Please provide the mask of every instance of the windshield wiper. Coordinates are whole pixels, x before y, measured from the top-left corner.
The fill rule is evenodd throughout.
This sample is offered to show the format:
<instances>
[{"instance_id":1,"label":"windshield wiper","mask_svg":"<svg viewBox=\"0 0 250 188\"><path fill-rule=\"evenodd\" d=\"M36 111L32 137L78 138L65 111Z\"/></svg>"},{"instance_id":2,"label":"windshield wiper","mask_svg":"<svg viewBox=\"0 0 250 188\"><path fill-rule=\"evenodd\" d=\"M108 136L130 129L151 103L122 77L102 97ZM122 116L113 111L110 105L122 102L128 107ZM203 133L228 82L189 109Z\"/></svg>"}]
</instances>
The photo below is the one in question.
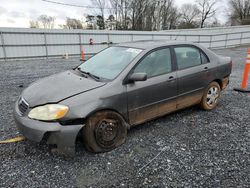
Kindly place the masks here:
<instances>
[{"instance_id":1,"label":"windshield wiper","mask_svg":"<svg viewBox=\"0 0 250 188\"><path fill-rule=\"evenodd\" d=\"M87 75L92 78L98 81L100 80L100 77L97 76L92 74L92 73L84 71L79 67L78 66L77 70L86 75Z\"/></svg>"}]
</instances>

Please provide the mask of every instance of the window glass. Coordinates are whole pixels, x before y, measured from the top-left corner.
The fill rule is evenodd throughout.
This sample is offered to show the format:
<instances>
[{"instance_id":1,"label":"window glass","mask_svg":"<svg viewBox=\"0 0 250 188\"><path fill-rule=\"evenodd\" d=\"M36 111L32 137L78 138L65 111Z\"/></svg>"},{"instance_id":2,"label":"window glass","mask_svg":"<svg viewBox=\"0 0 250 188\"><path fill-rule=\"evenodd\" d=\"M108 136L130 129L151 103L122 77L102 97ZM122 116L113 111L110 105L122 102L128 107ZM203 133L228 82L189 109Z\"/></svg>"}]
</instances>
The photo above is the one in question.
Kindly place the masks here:
<instances>
[{"instance_id":1,"label":"window glass","mask_svg":"<svg viewBox=\"0 0 250 188\"><path fill-rule=\"evenodd\" d=\"M164 49L161 49L153 52L146 56L137 66L134 70L133 72L136 73L147 73L148 78L160 75L171 72L172 68L171 63L171 55L169 47Z\"/></svg>"},{"instance_id":2,"label":"window glass","mask_svg":"<svg viewBox=\"0 0 250 188\"><path fill-rule=\"evenodd\" d=\"M200 51L198 49L191 47L176 47L175 50L177 61L178 69L184 69L190 67L191 67L202 64L201 63L201 58Z\"/></svg>"},{"instance_id":3,"label":"window glass","mask_svg":"<svg viewBox=\"0 0 250 188\"><path fill-rule=\"evenodd\" d=\"M205 64L209 62L209 61L206 55L202 52L200 52L201 54L202 64Z\"/></svg>"},{"instance_id":4,"label":"window glass","mask_svg":"<svg viewBox=\"0 0 250 188\"><path fill-rule=\"evenodd\" d=\"M87 72L88 72L94 75L102 78L111 80L118 76L127 65L143 50L139 49L123 47L110 47L106 49L97 54L79 66L80 70Z\"/></svg>"}]
</instances>

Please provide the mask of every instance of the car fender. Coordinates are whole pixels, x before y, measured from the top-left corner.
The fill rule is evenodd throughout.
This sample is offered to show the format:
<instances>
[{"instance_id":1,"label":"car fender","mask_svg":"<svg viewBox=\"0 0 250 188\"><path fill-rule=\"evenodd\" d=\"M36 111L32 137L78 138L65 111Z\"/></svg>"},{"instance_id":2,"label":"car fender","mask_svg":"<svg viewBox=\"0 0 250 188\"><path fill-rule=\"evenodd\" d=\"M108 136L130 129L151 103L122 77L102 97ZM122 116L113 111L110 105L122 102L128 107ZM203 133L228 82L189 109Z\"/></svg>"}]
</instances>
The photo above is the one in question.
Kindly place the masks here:
<instances>
[{"instance_id":1,"label":"car fender","mask_svg":"<svg viewBox=\"0 0 250 188\"><path fill-rule=\"evenodd\" d=\"M95 89L85 93L72 97L60 102L60 104L63 104L69 106L70 110L62 120L62 121L66 121L76 119L84 119L88 117L90 115L98 111L105 110L111 110L116 112L120 114L124 119L126 121L128 120L127 111L127 102L126 89L122 87L120 88L118 87L117 89L101 88Z\"/></svg>"}]
</instances>

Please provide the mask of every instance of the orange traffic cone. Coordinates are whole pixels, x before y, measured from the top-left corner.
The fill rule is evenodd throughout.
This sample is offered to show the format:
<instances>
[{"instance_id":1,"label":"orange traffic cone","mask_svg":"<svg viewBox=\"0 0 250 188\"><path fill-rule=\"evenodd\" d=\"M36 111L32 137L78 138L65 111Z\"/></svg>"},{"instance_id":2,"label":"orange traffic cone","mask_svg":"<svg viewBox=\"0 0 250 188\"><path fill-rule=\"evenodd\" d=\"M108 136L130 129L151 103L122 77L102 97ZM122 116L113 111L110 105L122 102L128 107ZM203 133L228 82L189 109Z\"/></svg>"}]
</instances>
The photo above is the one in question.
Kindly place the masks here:
<instances>
[{"instance_id":1,"label":"orange traffic cone","mask_svg":"<svg viewBox=\"0 0 250 188\"><path fill-rule=\"evenodd\" d=\"M84 51L82 45L81 48L81 61L84 61Z\"/></svg>"},{"instance_id":2,"label":"orange traffic cone","mask_svg":"<svg viewBox=\"0 0 250 188\"><path fill-rule=\"evenodd\" d=\"M247 58L244 70L242 83L241 88L234 88L235 91L244 92L250 92L250 83L248 83L248 81L250 78L250 47L248 50Z\"/></svg>"}]
</instances>

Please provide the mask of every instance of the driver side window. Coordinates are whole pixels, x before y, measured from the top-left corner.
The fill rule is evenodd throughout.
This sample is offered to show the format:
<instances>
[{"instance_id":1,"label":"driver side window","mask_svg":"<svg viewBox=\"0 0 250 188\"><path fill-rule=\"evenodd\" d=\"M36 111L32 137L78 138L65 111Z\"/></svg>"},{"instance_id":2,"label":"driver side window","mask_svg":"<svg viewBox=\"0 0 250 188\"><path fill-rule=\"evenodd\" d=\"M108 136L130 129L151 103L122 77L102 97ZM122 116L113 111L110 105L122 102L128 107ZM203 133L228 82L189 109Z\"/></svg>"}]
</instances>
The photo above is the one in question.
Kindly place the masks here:
<instances>
[{"instance_id":1,"label":"driver side window","mask_svg":"<svg viewBox=\"0 0 250 188\"><path fill-rule=\"evenodd\" d=\"M163 48L165 49L160 49L153 52L152 52L145 57L144 58L136 67L133 72L136 73L146 73L148 78L154 77L155 76L162 75L168 73L172 71L171 56L170 49L168 48Z\"/></svg>"}]
</instances>

